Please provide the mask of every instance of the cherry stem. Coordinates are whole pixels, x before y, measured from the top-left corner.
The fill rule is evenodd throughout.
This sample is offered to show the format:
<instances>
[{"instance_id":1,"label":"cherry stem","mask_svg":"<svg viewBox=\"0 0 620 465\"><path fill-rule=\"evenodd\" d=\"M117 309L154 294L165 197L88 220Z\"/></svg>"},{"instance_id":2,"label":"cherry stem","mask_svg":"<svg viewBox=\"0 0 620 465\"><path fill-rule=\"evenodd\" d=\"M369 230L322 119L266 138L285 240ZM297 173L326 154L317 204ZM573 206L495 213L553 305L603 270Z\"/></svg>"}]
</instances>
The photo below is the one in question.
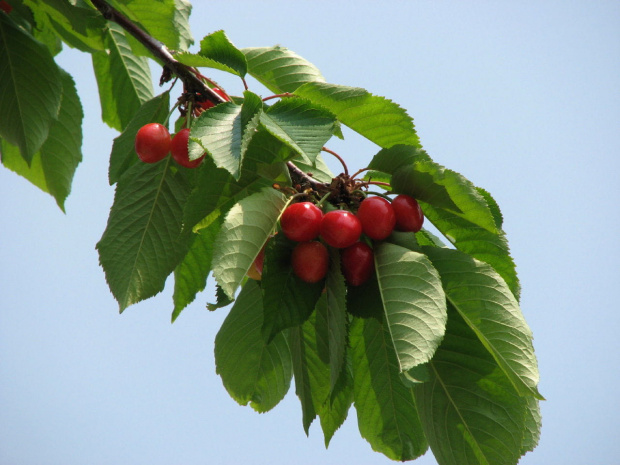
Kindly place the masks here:
<instances>
[{"instance_id":1,"label":"cherry stem","mask_svg":"<svg viewBox=\"0 0 620 465\"><path fill-rule=\"evenodd\" d=\"M391 184L385 182L375 181L369 181L365 183L368 185L375 185L391 187Z\"/></svg>"},{"instance_id":2,"label":"cherry stem","mask_svg":"<svg viewBox=\"0 0 620 465\"><path fill-rule=\"evenodd\" d=\"M348 169L346 164L342 158L335 152L331 150L326 147L322 147L322 151L329 153L338 159L342 165L344 169L344 173L347 177L348 175Z\"/></svg>"},{"instance_id":3,"label":"cherry stem","mask_svg":"<svg viewBox=\"0 0 620 465\"><path fill-rule=\"evenodd\" d=\"M113 7L105 0L91 0L92 3L105 19L116 23L133 36L142 44L158 59L164 63L164 67L182 80L186 89L191 92L198 92L204 95L214 103L221 103L226 100L211 89L197 76L191 70L191 68L177 61L166 46L140 28L128 18Z\"/></svg>"},{"instance_id":4,"label":"cherry stem","mask_svg":"<svg viewBox=\"0 0 620 465\"><path fill-rule=\"evenodd\" d=\"M264 102L272 99L279 98L290 97L294 97L295 95L291 93L280 93L282 94L277 94L266 97L261 100ZM246 90L247 88L247 83L246 85ZM245 85L245 81L244 79L244 83Z\"/></svg>"},{"instance_id":5,"label":"cherry stem","mask_svg":"<svg viewBox=\"0 0 620 465\"><path fill-rule=\"evenodd\" d=\"M354 173L351 177L352 179L356 179L356 177L360 174L365 171L367 171L371 168L368 167L364 167L366 168L363 168Z\"/></svg>"}]
</instances>

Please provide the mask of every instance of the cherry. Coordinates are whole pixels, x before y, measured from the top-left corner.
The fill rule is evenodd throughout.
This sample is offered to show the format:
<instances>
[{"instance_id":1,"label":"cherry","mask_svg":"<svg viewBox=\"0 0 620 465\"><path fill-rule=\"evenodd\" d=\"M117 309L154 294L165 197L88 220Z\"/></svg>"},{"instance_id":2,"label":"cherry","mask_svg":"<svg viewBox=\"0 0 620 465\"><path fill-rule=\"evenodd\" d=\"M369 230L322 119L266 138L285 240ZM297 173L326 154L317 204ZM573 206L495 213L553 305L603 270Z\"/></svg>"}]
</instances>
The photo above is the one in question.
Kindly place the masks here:
<instances>
[{"instance_id":1,"label":"cherry","mask_svg":"<svg viewBox=\"0 0 620 465\"><path fill-rule=\"evenodd\" d=\"M280 219L280 223L282 230L286 237L294 241L301 242L309 241L318 237L323 214L321 210L311 202L301 202L290 205L283 213Z\"/></svg>"},{"instance_id":2,"label":"cherry","mask_svg":"<svg viewBox=\"0 0 620 465\"><path fill-rule=\"evenodd\" d=\"M351 212L343 210L335 210L329 212L323 216L320 227L320 234L324 241L329 245L336 248L345 248L350 246L357 242L362 232L362 226L360 220Z\"/></svg>"},{"instance_id":3,"label":"cherry","mask_svg":"<svg viewBox=\"0 0 620 465\"><path fill-rule=\"evenodd\" d=\"M227 101L229 101L231 100L229 96L221 89L217 87L212 88L212 90Z\"/></svg>"},{"instance_id":4,"label":"cherry","mask_svg":"<svg viewBox=\"0 0 620 465\"><path fill-rule=\"evenodd\" d=\"M357 242L343 250L341 254L341 259L342 271L347 282L353 286L359 286L368 280L374 270L374 256L373 251L370 246L363 242Z\"/></svg>"},{"instance_id":5,"label":"cherry","mask_svg":"<svg viewBox=\"0 0 620 465\"><path fill-rule=\"evenodd\" d=\"M293 271L297 277L306 282L311 283L315 283L323 279L327 273L329 262L329 255L326 247L321 242L315 241L310 242L302 242L296 245L293 250L291 260Z\"/></svg>"},{"instance_id":6,"label":"cherry","mask_svg":"<svg viewBox=\"0 0 620 465\"><path fill-rule=\"evenodd\" d=\"M403 194L396 197L391 203L396 215L396 224L395 229L408 232L418 232L422 227L424 220L424 215L418 203L413 197Z\"/></svg>"},{"instance_id":7,"label":"cherry","mask_svg":"<svg viewBox=\"0 0 620 465\"><path fill-rule=\"evenodd\" d=\"M5 13L10 14L13 8L9 3L3 0L1 1L0 2L0 10L3 10Z\"/></svg>"},{"instance_id":8,"label":"cherry","mask_svg":"<svg viewBox=\"0 0 620 465\"><path fill-rule=\"evenodd\" d=\"M158 123L149 123L140 128L136 134L135 143L135 149L138 156L143 162L150 163L155 163L161 160L167 156L170 150L170 145L171 141L168 129L164 126Z\"/></svg>"},{"instance_id":9,"label":"cherry","mask_svg":"<svg viewBox=\"0 0 620 465\"><path fill-rule=\"evenodd\" d=\"M184 128L177 133L172 139L170 145L170 149L173 159L179 164L187 168L196 168L201 164L206 154L203 154L200 158L193 160L189 160L188 149L188 144L190 133L190 128Z\"/></svg>"},{"instance_id":10,"label":"cherry","mask_svg":"<svg viewBox=\"0 0 620 465\"><path fill-rule=\"evenodd\" d=\"M265 247L263 247L254 261L247 272L247 276L252 279L260 281L262 276L262 272L264 263L265 253Z\"/></svg>"},{"instance_id":11,"label":"cherry","mask_svg":"<svg viewBox=\"0 0 620 465\"><path fill-rule=\"evenodd\" d=\"M393 208L390 202L383 198L377 196L375 197L367 197L362 201L356 214L362 225L362 229L365 234L372 239L377 240L382 240L388 237L392 232L396 223L396 216Z\"/></svg>"}]
</instances>

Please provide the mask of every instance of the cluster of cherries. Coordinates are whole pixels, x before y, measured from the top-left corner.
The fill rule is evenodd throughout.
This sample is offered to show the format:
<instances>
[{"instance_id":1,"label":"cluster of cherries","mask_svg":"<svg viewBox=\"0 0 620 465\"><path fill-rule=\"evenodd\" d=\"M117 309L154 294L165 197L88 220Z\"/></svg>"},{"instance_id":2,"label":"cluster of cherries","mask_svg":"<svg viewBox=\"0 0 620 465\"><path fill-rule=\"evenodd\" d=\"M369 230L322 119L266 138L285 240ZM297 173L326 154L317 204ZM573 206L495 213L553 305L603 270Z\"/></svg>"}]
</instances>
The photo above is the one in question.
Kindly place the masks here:
<instances>
[{"instance_id":1,"label":"cluster of cherries","mask_svg":"<svg viewBox=\"0 0 620 465\"><path fill-rule=\"evenodd\" d=\"M202 162L205 155L195 160L189 160L188 149L188 143L191 129L187 128L182 129L172 137L167 129L164 125L157 123L150 123L141 127L138 131L135 138L135 149L138 156L143 162L150 163L155 163L160 161L170 154L178 164L187 168L197 168ZM196 103L193 112L196 117L203 111L216 105L208 100L194 102ZM212 89L227 101L231 99L220 89L216 87Z\"/></svg>"},{"instance_id":2,"label":"cluster of cherries","mask_svg":"<svg viewBox=\"0 0 620 465\"><path fill-rule=\"evenodd\" d=\"M382 197L376 196L368 197L363 200L355 214L346 210L334 210L324 214L321 209L311 202L301 202L290 205L283 213L280 219L281 232L289 239L298 243L293 250L291 260L293 272L302 280L309 283L318 282L326 276L329 265L329 255L326 245L342 250L341 255L341 268L346 281L350 286L358 286L366 282L374 272L374 260L373 249L363 238L362 234L373 240L382 240L388 237L393 230L416 232L421 229L424 219L422 211L417 201L413 197L402 194L394 198L391 202ZM249 276L255 279L260 279L264 257L262 252L255 262Z\"/></svg>"}]
</instances>

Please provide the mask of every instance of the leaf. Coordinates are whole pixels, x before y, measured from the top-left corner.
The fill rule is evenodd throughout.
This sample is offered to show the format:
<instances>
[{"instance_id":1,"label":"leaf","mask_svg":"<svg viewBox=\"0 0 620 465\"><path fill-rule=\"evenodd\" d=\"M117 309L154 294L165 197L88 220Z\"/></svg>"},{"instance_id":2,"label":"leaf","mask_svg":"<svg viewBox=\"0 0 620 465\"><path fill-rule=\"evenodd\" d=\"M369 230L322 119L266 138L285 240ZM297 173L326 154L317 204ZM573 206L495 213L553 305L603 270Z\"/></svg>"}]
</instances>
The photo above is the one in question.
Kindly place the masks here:
<instances>
[{"instance_id":1,"label":"leaf","mask_svg":"<svg viewBox=\"0 0 620 465\"><path fill-rule=\"evenodd\" d=\"M125 172L117 184L115 196L105 232L97 245L101 264L104 270L109 287L118 302L121 312L130 305L159 293L164 288L165 280L182 259L186 251L187 236L181 236L183 205L189 193L189 186L181 171L173 172L170 167L171 163L170 157L155 164L136 164Z\"/></svg>"},{"instance_id":2,"label":"leaf","mask_svg":"<svg viewBox=\"0 0 620 465\"><path fill-rule=\"evenodd\" d=\"M269 108L260 117L260 123L272 134L280 140L285 143L302 156L302 158L313 165L324 144L330 139L335 130L336 120L330 113L302 99L294 99L290 98L282 100Z\"/></svg>"},{"instance_id":3,"label":"leaf","mask_svg":"<svg viewBox=\"0 0 620 465\"><path fill-rule=\"evenodd\" d=\"M446 322L446 305L445 296L438 273L424 255L390 243L384 242L376 245L374 250L377 276L388 333L395 350L399 371L406 371L431 359L443 336Z\"/></svg>"},{"instance_id":4,"label":"leaf","mask_svg":"<svg viewBox=\"0 0 620 465\"><path fill-rule=\"evenodd\" d=\"M423 247L424 252L429 258L440 275L447 298L490 353L520 395L525 396L532 395L543 400L537 388L539 373L532 343L532 334L510 289L490 265L479 261L459 251L445 248Z\"/></svg>"},{"instance_id":5,"label":"leaf","mask_svg":"<svg viewBox=\"0 0 620 465\"><path fill-rule=\"evenodd\" d=\"M399 367L389 333L376 318L363 319L353 318L350 330L354 391L354 399L360 433L370 444L373 450L382 453L391 459L401 461L412 460L424 454L428 447L418 414L412 391L401 382L399 375Z\"/></svg>"},{"instance_id":6,"label":"leaf","mask_svg":"<svg viewBox=\"0 0 620 465\"><path fill-rule=\"evenodd\" d=\"M314 311L308 320L304 323L291 329L289 338L291 350L296 389L296 393L302 403L303 422L304 430L308 436L309 428L317 414L321 416L321 422L324 432L326 447L335 432L345 420L353 398L350 380L350 371L343 372L342 382L333 402L331 397L330 378L330 364L320 359L318 346L321 335L321 330L317 325L317 316ZM347 383L347 373L349 377L349 383Z\"/></svg>"},{"instance_id":7,"label":"leaf","mask_svg":"<svg viewBox=\"0 0 620 465\"><path fill-rule=\"evenodd\" d=\"M241 77L245 76L247 72L247 62L244 54L231 43L224 31L220 30L210 34L204 37L201 42L201 49L197 54L193 54L186 52L175 54L175 58L180 62L186 65L196 67L207 67L217 69L234 74Z\"/></svg>"},{"instance_id":8,"label":"leaf","mask_svg":"<svg viewBox=\"0 0 620 465\"><path fill-rule=\"evenodd\" d=\"M73 178L76 169L82 158L81 150L82 140L82 125L83 113L80 101L73 80L69 74L61 70L61 79L63 86L63 94L58 119L52 123L47 140L43 144L39 152L35 154L29 167L20 155L16 146L10 146L6 141L2 141L2 163L8 168L23 176L44 191L50 193L55 199L59 207L64 211L64 203L70 192Z\"/></svg>"},{"instance_id":9,"label":"leaf","mask_svg":"<svg viewBox=\"0 0 620 465\"><path fill-rule=\"evenodd\" d=\"M285 329L303 324L313 311L324 287L324 281L310 284L303 281L294 274L291 264L291 255L296 243L287 239L283 234L279 234L269 241L265 250L265 257L261 285L263 292L264 318L262 332L267 341L271 340L274 336Z\"/></svg>"},{"instance_id":10,"label":"leaf","mask_svg":"<svg viewBox=\"0 0 620 465\"><path fill-rule=\"evenodd\" d=\"M433 207L425 202L420 202L424 215L457 249L470 255L475 258L491 265L500 275L510 288L515 298L519 299L520 287L514 262L510 254L507 240L502 230L495 234L448 211Z\"/></svg>"},{"instance_id":11,"label":"leaf","mask_svg":"<svg viewBox=\"0 0 620 465\"><path fill-rule=\"evenodd\" d=\"M223 291L221 287L216 284L216 303L207 303L207 309L210 311L214 311L220 308L224 308L234 302L234 299L229 298Z\"/></svg>"},{"instance_id":12,"label":"leaf","mask_svg":"<svg viewBox=\"0 0 620 465\"><path fill-rule=\"evenodd\" d=\"M413 147L403 146L397 146L389 149L384 149L375 155L369 166L374 169L392 174L391 185L394 192L408 195L442 209L447 210L493 233L498 233L498 228L495 218L485 199L471 182L461 175L440 165L433 162L424 151Z\"/></svg>"},{"instance_id":13,"label":"leaf","mask_svg":"<svg viewBox=\"0 0 620 465\"><path fill-rule=\"evenodd\" d=\"M75 6L64 0L27 0L23 2L34 11L37 19L37 28L41 27L41 22L45 21L64 42L70 46L84 52L91 53L104 50L104 36L105 20L99 12L90 8L82 8Z\"/></svg>"},{"instance_id":14,"label":"leaf","mask_svg":"<svg viewBox=\"0 0 620 465\"><path fill-rule=\"evenodd\" d=\"M194 187L185 207L184 216L184 229L189 230L198 230L209 225L213 219L213 213L217 216L226 214L233 205L247 196L257 192L266 187L272 186L270 182L263 180L255 175L243 177L237 182L228 171L216 167L211 159L206 158L197 170Z\"/></svg>"},{"instance_id":15,"label":"leaf","mask_svg":"<svg viewBox=\"0 0 620 465\"><path fill-rule=\"evenodd\" d=\"M526 430L527 398L520 397L495 361L455 310L450 309L446 335L429 366L431 380L415 387L414 392L423 427L434 455L440 465L475 465L482 464L515 465L522 453L522 441Z\"/></svg>"},{"instance_id":16,"label":"leaf","mask_svg":"<svg viewBox=\"0 0 620 465\"><path fill-rule=\"evenodd\" d=\"M123 131L143 103L153 98L153 92L151 74L147 59L134 54L122 28L115 23L108 22L108 31L106 43L109 52L97 52L92 55L92 59L99 90L100 101L102 109L102 120L111 127L119 131Z\"/></svg>"},{"instance_id":17,"label":"leaf","mask_svg":"<svg viewBox=\"0 0 620 465\"><path fill-rule=\"evenodd\" d=\"M334 388L341 375L345 361L345 354L347 343L346 287L340 267L340 255L336 249L330 249L330 263L327 276L324 297L317 302L316 311L317 348L321 360L330 367L330 390Z\"/></svg>"},{"instance_id":18,"label":"leaf","mask_svg":"<svg viewBox=\"0 0 620 465\"><path fill-rule=\"evenodd\" d=\"M526 397L527 407L525 413L525 431L521 450L521 454L524 455L528 452L534 450L537 445L540 438L542 423L541 413L540 411L539 400L533 397Z\"/></svg>"},{"instance_id":19,"label":"leaf","mask_svg":"<svg viewBox=\"0 0 620 465\"><path fill-rule=\"evenodd\" d=\"M195 234L192 234L193 239L188 251L182 262L174 269L175 283L174 292L173 296L174 308L172 315L172 322L174 322L184 308L194 301L197 293L203 291L205 288L208 275L211 270L211 266L213 251L213 246L217 234L221 226L221 222L216 220L212 222L210 226L202 229Z\"/></svg>"},{"instance_id":20,"label":"leaf","mask_svg":"<svg viewBox=\"0 0 620 465\"><path fill-rule=\"evenodd\" d=\"M229 102L220 104L204 112L195 121L192 127L189 146L189 156L190 160L198 159L206 150L213 159L218 168L223 168L230 172L235 179L240 179L243 159L249 143L255 132L258 122L259 115L262 110L262 100L256 95L246 90L243 104L239 105Z\"/></svg>"},{"instance_id":21,"label":"leaf","mask_svg":"<svg viewBox=\"0 0 620 465\"><path fill-rule=\"evenodd\" d=\"M266 188L243 199L230 209L216 239L212 261L213 265L213 274L216 280L228 297L233 298L236 290L245 276L249 268L267 240L274 230L279 216L285 204L285 198L281 193L271 188Z\"/></svg>"},{"instance_id":22,"label":"leaf","mask_svg":"<svg viewBox=\"0 0 620 465\"><path fill-rule=\"evenodd\" d=\"M167 91L143 103L127 125L124 131L117 137L114 140L110 157L109 173L108 173L110 185L116 183L122 174L130 167L138 162L138 158L135 149L135 136L139 129L146 124L153 122L164 123L169 111L169 92Z\"/></svg>"},{"instance_id":23,"label":"leaf","mask_svg":"<svg viewBox=\"0 0 620 465\"><path fill-rule=\"evenodd\" d=\"M385 148L400 144L410 145L416 147L420 147L419 139L415 131L412 118L397 104L383 97L372 95L364 89L317 82L310 82L295 90L295 94L325 108L335 115L339 121L378 145Z\"/></svg>"},{"instance_id":24,"label":"leaf","mask_svg":"<svg viewBox=\"0 0 620 465\"><path fill-rule=\"evenodd\" d=\"M5 14L0 14L0 109L0 137L19 148L22 157L29 164L48 136L50 128L58 116L62 93L62 83L59 69L46 46L38 42L20 28Z\"/></svg>"},{"instance_id":25,"label":"leaf","mask_svg":"<svg viewBox=\"0 0 620 465\"><path fill-rule=\"evenodd\" d=\"M324 82L324 78L315 66L292 51L283 47L276 46L272 47L245 48L241 50L247 59L248 73L274 93L293 92L301 85L308 82Z\"/></svg>"},{"instance_id":26,"label":"leaf","mask_svg":"<svg viewBox=\"0 0 620 465\"><path fill-rule=\"evenodd\" d=\"M215 355L216 371L221 377L227 392L240 404L245 406L249 402L253 409L262 413L274 408L288 391L292 375L291 356L286 337L282 334L278 335L267 345L261 335L262 317L263 313L260 286L253 280L248 280L243 288L215 338Z\"/></svg>"},{"instance_id":27,"label":"leaf","mask_svg":"<svg viewBox=\"0 0 620 465\"><path fill-rule=\"evenodd\" d=\"M115 3L119 10L157 39L165 44L170 50L185 50L194 42L188 22L192 7L188 0L130 0Z\"/></svg>"}]
</instances>

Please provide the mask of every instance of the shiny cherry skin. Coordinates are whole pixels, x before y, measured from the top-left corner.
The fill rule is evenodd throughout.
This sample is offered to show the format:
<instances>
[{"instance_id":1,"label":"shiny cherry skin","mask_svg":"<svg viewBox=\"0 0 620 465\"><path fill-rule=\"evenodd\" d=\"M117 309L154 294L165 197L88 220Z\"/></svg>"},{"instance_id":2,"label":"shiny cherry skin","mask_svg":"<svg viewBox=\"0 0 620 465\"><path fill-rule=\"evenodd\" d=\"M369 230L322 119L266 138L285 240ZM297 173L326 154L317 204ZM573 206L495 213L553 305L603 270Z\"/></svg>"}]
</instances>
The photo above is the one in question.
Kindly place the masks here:
<instances>
[{"instance_id":1,"label":"shiny cherry skin","mask_svg":"<svg viewBox=\"0 0 620 465\"><path fill-rule=\"evenodd\" d=\"M321 281L327 274L329 262L329 254L327 249L321 242L315 241L309 242L302 242L296 245L292 253L291 263L293 271L297 277L308 283L315 283Z\"/></svg>"},{"instance_id":2,"label":"shiny cherry skin","mask_svg":"<svg viewBox=\"0 0 620 465\"><path fill-rule=\"evenodd\" d=\"M343 210L335 210L327 213L323 216L320 227L320 235L325 242L329 245L336 248L345 248L350 246L357 242L362 232L362 225L359 219L351 212Z\"/></svg>"},{"instance_id":3,"label":"shiny cherry skin","mask_svg":"<svg viewBox=\"0 0 620 465\"><path fill-rule=\"evenodd\" d=\"M391 202L396 215L396 222L395 229L399 231L412 232L418 232L422 227L424 220L424 216L421 208L416 200L411 196L400 194Z\"/></svg>"},{"instance_id":4,"label":"shiny cherry skin","mask_svg":"<svg viewBox=\"0 0 620 465\"><path fill-rule=\"evenodd\" d=\"M319 236L321 222L323 215L322 211L315 205L310 202L300 202L291 205L284 211L280 219L281 229L285 236L291 240L299 242L306 242L314 239Z\"/></svg>"},{"instance_id":5,"label":"shiny cherry skin","mask_svg":"<svg viewBox=\"0 0 620 465\"><path fill-rule=\"evenodd\" d=\"M372 248L363 242L357 242L351 246L344 249L341 253L341 266L343 274L347 283L352 286L358 286L366 282L370 277L375 268L374 261L374 256Z\"/></svg>"},{"instance_id":6,"label":"shiny cherry skin","mask_svg":"<svg viewBox=\"0 0 620 465\"><path fill-rule=\"evenodd\" d=\"M184 128L177 133L172 139L170 146L170 150L173 158L178 164L187 168L196 168L201 164L205 156L204 153L200 158L193 160L189 160L188 149L188 144L190 133L190 128Z\"/></svg>"},{"instance_id":7,"label":"shiny cherry skin","mask_svg":"<svg viewBox=\"0 0 620 465\"><path fill-rule=\"evenodd\" d=\"M168 129L164 126L158 123L150 123L141 127L138 131L135 138L135 149L138 156L143 162L150 163L155 163L160 161L166 157L170 150L171 139Z\"/></svg>"},{"instance_id":8,"label":"shiny cherry skin","mask_svg":"<svg viewBox=\"0 0 620 465\"><path fill-rule=\"evenodd\" d=\"M372 239L377 240L382 240L388 237L392 232L396 223L396 216L393 208L390 202L381 197L366 197L361 203L356 214L362 225L363 233Z\"/></svg>"}]
</instances>

